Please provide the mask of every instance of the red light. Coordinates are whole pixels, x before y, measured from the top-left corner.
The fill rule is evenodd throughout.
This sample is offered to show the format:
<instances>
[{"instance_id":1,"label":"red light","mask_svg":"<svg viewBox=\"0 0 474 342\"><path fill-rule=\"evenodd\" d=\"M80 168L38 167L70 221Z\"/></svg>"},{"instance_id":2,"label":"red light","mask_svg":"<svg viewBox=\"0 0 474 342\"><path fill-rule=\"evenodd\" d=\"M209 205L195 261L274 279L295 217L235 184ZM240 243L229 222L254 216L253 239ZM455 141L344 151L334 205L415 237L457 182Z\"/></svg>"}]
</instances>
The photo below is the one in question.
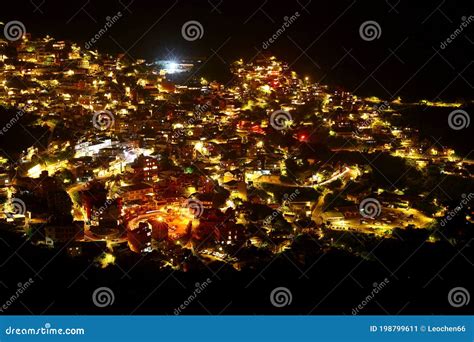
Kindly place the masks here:
<instances>
[{"instance_id":1,"label":"red light","mask_svg":"<svg viewBox=\"0 0 474 342\"><path fill-rule=\"evenodd\" d=\"M258 125L254 125L251 127L251 131L254 133L263 134L264 132L262 128Z\"/></svg>"}]
</instances>

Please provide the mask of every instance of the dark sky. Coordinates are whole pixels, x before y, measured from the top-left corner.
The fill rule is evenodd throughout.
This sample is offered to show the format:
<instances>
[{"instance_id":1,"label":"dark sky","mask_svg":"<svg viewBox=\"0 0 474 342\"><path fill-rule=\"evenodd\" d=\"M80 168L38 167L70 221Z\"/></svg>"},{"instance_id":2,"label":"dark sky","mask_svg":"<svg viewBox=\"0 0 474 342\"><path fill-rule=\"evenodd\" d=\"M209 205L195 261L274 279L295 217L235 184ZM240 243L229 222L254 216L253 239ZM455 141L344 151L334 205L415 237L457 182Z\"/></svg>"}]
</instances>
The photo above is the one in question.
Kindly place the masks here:
<instances>
[{"instance_id":1,"label":"dark sky","mask_svg":"<svg viewBox=\"0 0 474 342\"><path fill-rule=\"evenodd\" d=\"M96 44L100 51L116 53L126 51L135 58L155 59L170 56L183 57L204 56L211 57L203 70L211 77L222 77L220 71L227 69L227 64L238 58L252 58L267 40L282 26L284 19L298 12L300 17L267 50L287 61L298 71L317 80L363 95L371 94L390 99L399 96L403 98L454 99L472 99L474 82L473 73L474 19L444 50L439 47L474 11L473 0L425 1L403 0L341 0L325 1L307 0L289 1L255 0L251 1L211 0L194 1L178 0L96 0L61 1L49 0L18 0L2 3L0 21L20 20L35 37L50 34L57 38L86 42L104 26L107 17L121 11L123 16ZM198 20L204 28L203 38L190 42L181 36L181 25L190 20ZM376 21L381 27L381 37L372 41L364 41L359 34L361 24L370 20Z\"/></svg>"}]
</instances>

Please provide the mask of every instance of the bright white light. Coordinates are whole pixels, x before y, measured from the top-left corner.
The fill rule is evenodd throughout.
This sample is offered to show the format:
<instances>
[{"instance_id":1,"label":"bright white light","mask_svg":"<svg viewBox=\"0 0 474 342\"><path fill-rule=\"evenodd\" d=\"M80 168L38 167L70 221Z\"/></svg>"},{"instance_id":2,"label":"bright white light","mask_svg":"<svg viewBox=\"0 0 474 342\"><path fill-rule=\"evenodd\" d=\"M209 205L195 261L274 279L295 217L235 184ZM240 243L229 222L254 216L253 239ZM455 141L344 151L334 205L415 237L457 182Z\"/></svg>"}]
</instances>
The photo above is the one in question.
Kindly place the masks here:
<instances>
[{"instance_id":1,"label":"bright white light","mask_svg":"<svg viewBox=\"0 0 474 342\"><path fill-rule=\"evenodd\" d=\"M171 73L176 73L178 70L178 64L175 62L170 62L167 69L168 73L173 74Z\"/></svg>"}]
</instances>

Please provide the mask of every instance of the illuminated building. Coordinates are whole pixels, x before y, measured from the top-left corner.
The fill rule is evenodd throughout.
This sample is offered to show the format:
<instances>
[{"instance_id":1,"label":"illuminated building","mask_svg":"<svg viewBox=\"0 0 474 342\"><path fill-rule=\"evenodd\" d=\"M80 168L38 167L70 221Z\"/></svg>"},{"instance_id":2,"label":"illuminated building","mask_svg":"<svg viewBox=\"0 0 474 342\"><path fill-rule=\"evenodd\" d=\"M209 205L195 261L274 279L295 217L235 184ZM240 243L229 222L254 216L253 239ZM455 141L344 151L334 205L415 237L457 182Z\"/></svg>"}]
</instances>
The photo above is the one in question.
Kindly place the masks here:
<instances>
[{"instance_id":1,"label":"illuminated building","mask_svg":"<svg viewBox=\"0 0 474 342\"><path fill-rule=\"evenodd\" d=\"M149 182L155 180L157 180L159 171L159 161L153 157L140 155L135 161L132 166L137 180L141 180L145 182Z\"/></svg>"},{"instance_id":2,"label":"illuminated building","mask_svg":"<svg viewBox=\"0 0 474 342\"><path fill-rule=\"evenodd\" d=\"M127 237L129 245L131 250L137 253L148 253L152 251L151 243L152 237L152 230L151 225L147 222L140 222L140 223L137 229L127 231Z\"/></svg>"},{"instance_id":3,"label":"illuminated building","mask_svg":"<svg viewBox=\"0 0 474 342\"><path fill-rule=\"evenodd\" d=\"M154 192L153 188L151 185L144 183L137 183L139 184L135 184L127 186L121 188L121 196L125 202L133 201L138 200L146 200L148 195L149 196L153 196Z\"/></svg>"}]
</instances>

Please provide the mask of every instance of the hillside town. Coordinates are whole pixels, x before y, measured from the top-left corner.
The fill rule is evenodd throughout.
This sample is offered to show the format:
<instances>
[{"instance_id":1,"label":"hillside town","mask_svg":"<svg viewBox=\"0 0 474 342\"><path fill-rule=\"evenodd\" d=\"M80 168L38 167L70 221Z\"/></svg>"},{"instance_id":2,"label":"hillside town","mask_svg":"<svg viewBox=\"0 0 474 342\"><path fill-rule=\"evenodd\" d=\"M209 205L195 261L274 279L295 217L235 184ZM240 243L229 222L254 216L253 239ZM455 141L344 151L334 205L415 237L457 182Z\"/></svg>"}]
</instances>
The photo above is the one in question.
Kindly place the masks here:
<instances>
[{"instance_id":1,"label":"hillside town","mask_svg":"<svg viewBox=\"0 0 474 342\"><path fill-rule=\"evenodd\" d=\"M425 139L417 129L401 122L400 108L448 107L456 111L462 103L428 102L404 103L402 99L385 100L374 97L363 98L342 89L322 84L296 72L273 56L261 54L251 61L237 60L231 66L232 79L227 84L207 79L198 72L206 60L132 60L126 55L113 56L49 37L35 38L27 34L17 42L0 41L0 104L10 116L0 131L1 140L34 139L33 144L19 150L2 148L0 152L0 191L2 228L16 232L37 247L58 249L72 258L85 258L104 268L122 258L137 254L155 260L159 267L186 271L216 261L240 270L249 267L270 255L292 250L303 259L306 252L302 239L314 240L323 249L340 249L360 255L364 253L364 245L353 242L365 239L396 239L401 235L422 233L427 243L436 243L453 210L449 203L457 198L457 219L473 224L471 201L474 196L463 184L472 184L473 160L462 158L454 148ZM437 187L441 179L453 182L452 194L443 193ZM443 235L454 241L465 238L465 231L443 231Z\"/></svg>"}]
</instances>

